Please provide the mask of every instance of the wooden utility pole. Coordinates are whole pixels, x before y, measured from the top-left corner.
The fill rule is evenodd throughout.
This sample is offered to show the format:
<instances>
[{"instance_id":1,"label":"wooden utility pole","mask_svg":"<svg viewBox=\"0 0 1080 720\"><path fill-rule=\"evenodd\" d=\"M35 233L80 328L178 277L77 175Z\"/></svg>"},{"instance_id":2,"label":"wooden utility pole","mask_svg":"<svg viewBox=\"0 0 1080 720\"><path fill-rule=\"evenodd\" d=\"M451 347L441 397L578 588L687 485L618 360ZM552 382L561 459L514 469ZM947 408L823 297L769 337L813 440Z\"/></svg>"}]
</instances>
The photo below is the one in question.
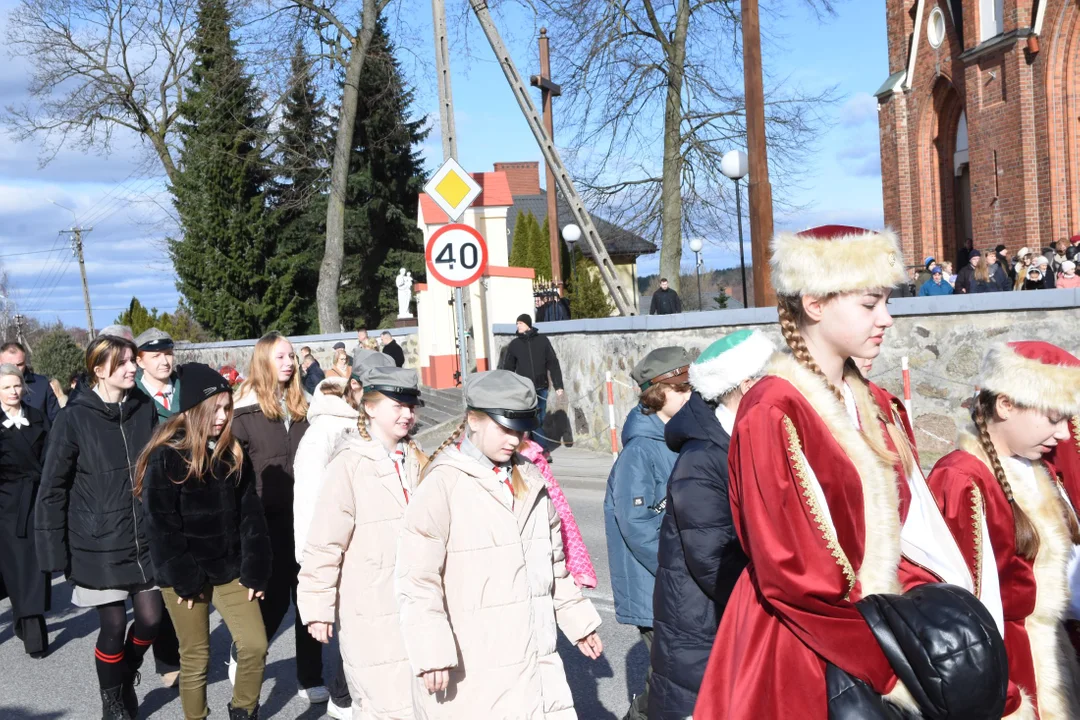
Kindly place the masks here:
<instances>
[{"instance_id":1,"label":"wooden utility pole","mask_svg":"<svg viewBox=\"0 0 1080 720\"><path fill-rule=\"evenodd\" d=\"M539 42L540 75L531 77L530 82L532 86L541 88L542 110L545 128L549 138L554 139L553 118L553 98L561 95L561 87L551 81L549 42L546 28L541 28ZM557 194L554 171L550 163L545 160L546 176L547 214L549 226L549 244L553 281L557 283L560 293L564 291L561 271L560 232L557 208Z\"/></svg>"},{"instance_id":2,"label":"wooden utility pole","mask_svg":"<svg viewBox=\"0 0 1080 720\"><path fill-rule=\"evenodd\" d=\"M742 27L743 31L745 102L749 173L749 210L755 302L755 307L767 307L776 305L776 296L770 280L770 244L773 234L773 207L771 185L769 178L766 137L761 45L758 0L742 0Z\"/></svg>"},{"instance_id":3,"label":"wooden utility pole","mask_svg":"<svg viewBox=\"0 0 1080 720\"><path fill-rule=\"evenodd\" d=\"M83 233L93 231L92 227L84 228L76 225L69 230L60 231L70 235L72 251L78 262L80 270L85 307L87 322L88 337L92 340L96 335L94 327L91 304L85 267L82 237Z\"/></svg>"}]
</instances>

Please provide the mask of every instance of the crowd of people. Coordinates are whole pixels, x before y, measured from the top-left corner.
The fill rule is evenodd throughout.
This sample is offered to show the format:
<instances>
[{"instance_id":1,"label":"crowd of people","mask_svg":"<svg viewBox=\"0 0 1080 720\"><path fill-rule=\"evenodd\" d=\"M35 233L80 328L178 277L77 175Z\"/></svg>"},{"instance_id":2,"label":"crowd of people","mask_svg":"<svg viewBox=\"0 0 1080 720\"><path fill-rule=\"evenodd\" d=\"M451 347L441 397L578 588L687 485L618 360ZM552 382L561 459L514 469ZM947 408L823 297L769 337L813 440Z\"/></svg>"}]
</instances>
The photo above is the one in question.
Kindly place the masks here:
<instances>
[{"instance_id":1,"label":"crowd of people","mask_svg":"<svg viewBox=\"0 0 1080 720\"><path fill-rule=\"evenodd\" d=\"M956 273L951 262L939 262L933 257L927 257L922 267L913 273L913 290L920 297L945 295L1080 287L1080 277L1077 273L1077 257L1080 253L1080 234L1067 241L1062 240L1039 252L1027 247L1022 248L1013 256L1005 245L999 244L992 250L979 251L968 245L962 250L956 267L960 269Z\"/></svg>"},{"instance_id":2,"label":"crowd of people","mask_svg":"<svg viewBox=\"0 0 1080 720\"><path fill-rule=\"evenodd\" d=\"M600 616L582 590L598 582L580 531L541 446L529 436L540 428L548 385L563 393L561 371L550 344L523 314L503 369L471 374L463 386L466 410L457 427L428 454L412 438L424 390L391 335L380 344L361 333L351 355L342 342L328 368L273 331L257 341L244 378L234 368L175 362L172 338L156 329L107 328L86 347L86 369L65 398L30 369L26 349L14 342L0 347L0 575L11 602L15 633L33 659L47 656L52 573L65 575L75 606L94 611L99 625L94 654L103 720L138 718L141 668L151 648L164 685L177 685L185 718L206 718L211 605L230 632L230 720L257 719L269 644L292 609L297 694L337 719L574 718L574 698L557 647L559 631L588 659L601 657ZM889 233L830 226L775 237L771 263L785 352L757 329L721 336L695 358L682 346L656 347L632 367L640 399L623 424L623 448L608 477L603 507L616 620L636 628L651 656L642 693L631 699L626 718L731 720L912 718L1060 720L1080 713L1080 531L1080 359L1059 347L1035 340L991 344L968 404L972 421L951 451L924 474L911 420L901 402L866 377L893 321L886 306L892 289L906 278L897 239ZM985 282L974 257L955 284ZM927 262L928 284L946 284L942 267Z\"/></svg>"}]
</instances>

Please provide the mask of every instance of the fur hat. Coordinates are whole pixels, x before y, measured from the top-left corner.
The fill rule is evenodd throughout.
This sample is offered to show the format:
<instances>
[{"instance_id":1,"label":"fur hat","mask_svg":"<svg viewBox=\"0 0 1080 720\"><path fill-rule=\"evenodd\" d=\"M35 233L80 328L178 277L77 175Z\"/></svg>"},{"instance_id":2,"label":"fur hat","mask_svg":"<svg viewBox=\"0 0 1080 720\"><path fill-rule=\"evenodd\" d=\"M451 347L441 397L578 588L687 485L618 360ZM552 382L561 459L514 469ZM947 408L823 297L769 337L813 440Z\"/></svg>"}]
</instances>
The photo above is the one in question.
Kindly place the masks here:
<instances>
[{"instance_id":1,"label":"fur hat","mask_svg":"<svg viewBox=\"0 0 1080 720\"><path fill-rule=\"evenodd\" d=\"M715 401L747 379L760 375L775 351L773 343L759 330L740 330L716 341L706 348L689 368L690 385L707 401Z\"/></svg>"},{"instance_id":2,"label":"fur hat","mask_svg":"<svg viewBox=\"0 0 1080 720\"><path fill-rule=\"evenodd\" d=\"M804 295L822 296L876 288L891 288L907 280L900 248L896 236L888 229L878 232L849 226L827 225L795 233L783 232L775 235L771 244L772 282L778 294L787 296Z\"/></svg>"},{"instance_id":3,"label":"fur hat","mask_svg":"<svg viewBox=\"0 0 1080 720\"><path fill-rule=\"evenodd\" d=\"M1022 341L991 347L984 358L978 385L981 389L1006 396L1019 405L1046 411L1056 411L1071 415L1080 415L1080 360L1064 350L1050 343L1039 341Z\"/></svg>"}]
</instances>

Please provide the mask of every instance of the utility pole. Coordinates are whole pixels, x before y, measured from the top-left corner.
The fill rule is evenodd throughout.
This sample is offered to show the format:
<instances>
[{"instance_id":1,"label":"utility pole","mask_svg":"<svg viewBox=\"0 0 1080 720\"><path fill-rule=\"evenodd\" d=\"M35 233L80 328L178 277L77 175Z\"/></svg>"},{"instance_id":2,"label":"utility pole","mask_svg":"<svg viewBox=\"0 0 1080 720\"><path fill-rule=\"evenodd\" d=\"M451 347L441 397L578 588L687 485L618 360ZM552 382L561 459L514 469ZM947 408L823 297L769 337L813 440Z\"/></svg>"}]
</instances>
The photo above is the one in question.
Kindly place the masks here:
<instances>
[{"instance_id":1,"label":"utility pole","mask_svg":"<svg viewBox=\"0 0 1080 720\"><path fill-rule=\"evenodd\" d=\"M24 338L23 327L24 316L21 314L16 314L12 317L15 325L16 338L19 343L25 347L26 343Z\"/></svg>"},{"instance_id":2,"label":"utility pole","mask_svg":"<svg viewBox=\"0 0 1080 720\"><path fill-rule=\"evenodd\" d=\"M770 280L770 245L774 230L772 193L769 175L766 137L761 45L758 0L741 0L744 58L744 73L748 160L749 164L749 207L755 300L755 307L776 306L776 295Z\"/></svg>"},{"instance_id":3,"label":"utility pole","mask_svg":"<svg viewBox=\"0 0 1080 720\"><path fill-rule=\"evenodd\" d=\"M452 85L444 0L432 0L433 23L440 116L440 124L444 161L457 158L456 130L453 107ZM468 289L454 288L454 300L457 307L456 318L458 326L458 346L460 360L459 379L463 386L468 373L475 365L475 352L473 342L473 332L470 293Z\"/></svg>"},{"instance_id":4,"label":"utility pole","mask_svg":"<svg viewBox=\"0 0 1080 720\"><path fill-rule=\"evenodd\" d=\"M532 86L541 88L542 108L545 129L552 142L554 137L553 118L553 98L561 95L561 87L551 80L549 41L546 28L541 28L539 42L540 75L531 77L530 82ZM546 176L547 211L549 229L549 247L553 279L557 284L559 292L563 294L563 284L561 270L560 233L557 206L557 192L555 182L555 174L550 162L545 160Z\"/></svg>"},{"instance_id":5,"label":"utility pole","mask_svg":"<svg viewBox=\"0 0 1080 720\"><path fill-rule=\"evenodd\" d=\"M86 312L88 336L92 341L96 334L94 327L87 277L85 268L82 235L92 231L92 227L85 228L75 225L69 230L60 231L71 236L72 251L79 264Z\"/></svg>"}]
</instances>

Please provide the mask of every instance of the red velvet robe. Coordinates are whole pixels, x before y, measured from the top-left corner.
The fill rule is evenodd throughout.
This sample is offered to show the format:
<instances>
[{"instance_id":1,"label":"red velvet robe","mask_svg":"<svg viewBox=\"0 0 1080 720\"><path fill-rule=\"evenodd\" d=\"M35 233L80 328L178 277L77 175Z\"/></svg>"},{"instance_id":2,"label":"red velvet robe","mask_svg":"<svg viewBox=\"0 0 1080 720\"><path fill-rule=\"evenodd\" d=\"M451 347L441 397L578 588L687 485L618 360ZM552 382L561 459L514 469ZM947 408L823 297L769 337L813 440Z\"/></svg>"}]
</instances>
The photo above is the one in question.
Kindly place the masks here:
<instances>
[{"instance_id":1,"label":"red velvet robe","mask_svg":"<svg viewBox=\"0 0 1080 720\"><path fill-rule=\"evenodd\" d=\"M1068 440L1059 444L1047 458L1058 472L1062 484L1074 508L1080 512L1080 416L1070 418L1069 425L1070 434Z\"/></svg>"},{"instance_id":2,"label":"red velvet robe","mask_svg":"<svg viewBox=\"0 0 1080 720\"><path fill-rule=\"evenodd\" d=\"M868 593L899 592L900 522L897 478L874 455L851 422L846 410L821 378L786 356L775 357L766 376L743 398L729 451L730 497L736 531L750 562L735 587L723 617L693 717L708 720L774 720L797 717L801 720L827 720L826 660L869 683L879 693L889 693L897 684L896 676L854 603ZM827 507L823 508L812 487L815 476Z\"/></svg>"},{"instance_id":3,"label":"red velvet robe","mask_svg":"<svg viewBox=\"0 0 1080 720\"><path fill-rule=\"evenodd\" d=\"M1033 523L1040 538L1040 550L1033 562L1016 553L1013 511L976 439L967 433L960 438L961 449L944 456L934 468L928 480L939 505L976 579L984 562L996 562L1005 624L1004 638L1009 660L1010 681L1006 718L1040 718L1044 720L1063 720L1079 717L1072 697L1071 682L1072 668L1062 654L1064 643L1062 621L1068 597L1065 570L1072 547L1057 498L1052 468L1043 463L1035 463L1038 491L1024 490L1024 483L1008 474L1014 497ZM980 526L984 516L989 530L992 556L985 551Z\"/></svg>"}]
</instances>

